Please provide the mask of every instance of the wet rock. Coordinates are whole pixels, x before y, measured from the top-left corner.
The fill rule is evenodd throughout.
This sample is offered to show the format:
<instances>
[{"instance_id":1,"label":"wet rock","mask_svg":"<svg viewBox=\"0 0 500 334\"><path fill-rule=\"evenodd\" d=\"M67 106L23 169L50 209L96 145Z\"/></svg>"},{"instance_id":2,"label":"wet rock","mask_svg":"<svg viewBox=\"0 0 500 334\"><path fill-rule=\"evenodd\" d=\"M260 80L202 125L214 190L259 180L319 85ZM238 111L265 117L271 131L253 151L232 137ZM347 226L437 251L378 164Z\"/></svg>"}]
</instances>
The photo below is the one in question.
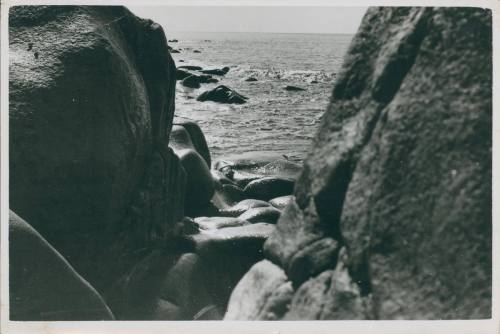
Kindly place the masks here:
<instances>
[{"instance_id":1,"label":"wet rock","mask_svg":"<svg viewBox=\"0 0 500 334\"><path fill-rule=\"evenodd\" d=\"M248 98L243 96L235 91L223 85L221 85L211 90L203 92L197 99L199 101L212 101L221 103L236 104L241 104L245 103Z\"/></svg>"},{"instance_id":2,"label":"wet rock","mask_svg":"<svg viewBox=\"0 0 500 334\"><path fill-rule=\"evenodd\" d=\"M182 80L192 75L193 75L193 73L187 70L182 69L178 68L176 70L176 80Z\"/></svg>"},{"instance_id":3,"label":"wet rock","mask_svg":"<svg viewBox=\"0 0 500 334\"><path fill-rule=\"evenodd\" d=\"M290 195L293 191L294 183L293 179L275 177L271 176L262 178L252 181L244 188L244 192L246 196L250 198L254 198L264 200L269 200L281 196Z\"/></svg>"},{"instance_id":4,"label":"wet rock","mask_svg":"<svg viewBox=\"0 0 500 334\"><path fill-rule=\"evenodd\" d=\"M269 203L261 200L249 199L245 199L230 207L220 210L220 213L225 216L237 217L249 210L249 209L263 207L269 207L270 205Z\"/></svg>"},{"instance_id":5,"label":"wet rock","mask_svg":"<svg viewBox=\"0 0 500 334\"><path fill-rule=\"evenodd\" d=\"M197 49L193 50L193 53L201 53L201 51L199 50L195 50Z\"/></svg>"},{"instance_id":6,"label":"wet rock","mask_svg":"<svg viewBox=\"0 0 500 334\"><path fill-rule=\"evenodd\" d=\"M247 78L243 81L250 82L254 82L258 81L258 79L254 77L249 77Z\"/></svg>"},{"instance_id":7,"label":"wet rock","mask_svg":"<svg viewBox=\"0 0 500 334\"><path fill-rule=\"evenodd\" d=\"M216 189L215 193L212 199L212 201L217 208L219 208L219 214L226 215L222 212L228 208L245 199L244 191L238 186L230 184L222 184L220 188Z\"/></svg>"},{"instance_id":8,"label":"wet rock","mask_svg":"<svg viewBox=\"0 0 500 334\"><path fill-rule=\"evenodd\" d=\"M220 69L212 69L200 70L200 72L206 74L222 76L228 73L230 69L229 67L224 67Z\"/></svg>"},{"instance_id":9,"label":"wet rock","mask_svg":"<svg viewBox=\"0 0 500 334\"><path fill-rule=\"evenodd\" d=\"M10 207L23 217L84 277L99 291L110 284L120 272L116 254L123 254L121 247L131 250L151 243L149 231L157 231L159 237L165 237L175 223L159 203L168 200L172 188L177 189L179 179L169 181L165 156L174 110L175 78L175 65L169 54L163 29L154 22L137 18L123 6L16 6L9 9L9 49L10 188ZM155 169L161 177L150 187L145 185L148 171ZM40 56L38 61L27 50L26 45L34 40ZM134 236L134 242L127 244L124 236ZM141 210L131 205L139 197Z\"/></svg>"},{"instance_id":10,"label":"wet rock","mask_svg":"<svg viewBox=\"0 0 500 334\"><path fill-rule=\"evenodd\" d=\"M286 313L288 304L291 302L293 295L293 289L284 272L277 266L267 260L263 260L255 264L248 272L238 284L234 290L229 301L227 311L223 320L279 320Z\"/></svg>"},{"instance_id":11,"label":"wet rock","mask_svg":"<svg viewBox=\"0 0 500 334\"><path fill-rule=\"evenodd\" d=\"M273 224L277 221L279 217L281 212L275 208L271 206L267 206L265 207L255 207L248 210L239 216L238 218L244 220L251 222L251 223L262 222Z\"/></svg>"},{"instance_id":12,"label":"wet rock","mask_svg":"<svg viewBox=\"0 0 500 334\"><path fill-rule=\"evenodd\" d=\"M180 53L180 51L176 49L170 49L170 53L174 54L175 53Z\"/></svg>"},{"instance_id":13,"label":"wet rock","mask_svg":"<svg viewBox=\"0 0 500 334\"><path fill-rule=\"evenodd\" d=\"M229 227L234 227L248 225L250 224L250 222L243 220L239 218L229 217L198 217L194 219L195 223L199 226L200 229L205 230L219 229Z\"/></svg>"},{"instance_id":14,"label":"wet rock","mask_svg":"<svg viewBox=\"0 0 500 334\"><path fill-rule=\"evenodd\" d=\"M251 181L267 176L273 176L281 178L287 178L296 179L301 171L301 165L295 162L289 160L282 155L274 152L249 152L241 154L229 155L219 160L214 163L214 168L220 171L232 180L244 187Z\"/></svg>"},{"instance_id":15,"label":"wet rock","mask_svg":"<svg viewBox=\"0 0 500 334\"><path fill-rule=\"evenodd\" d=\"M284 89L288 91L305 91L305 89L304 88L290 85L286 85Z\"/></svg>"},{"instance_id":16,"label":"wet rock","mask_svg":"<svg viewBox=\"0 0 500 334\"><path fill-rule=\"evenodd\" d=\"M179 41L176 39L172 39L167 41L170 43L176 43Z\"/></svg>"},{"instance_id":17,"label":"wet rock","mask_svg":"<svg viewBox=\"0 0 500 334\"><path fill-rule=\"evenodd\" d=\"M9 268L10 290L10 320L21 321L63 320L70 321L95 320L113 320L114 317L102 298L92 286L74 270L70 264L37 232L27 223L11 211L9 215L9 234L10 264Z\"/></svg>"},{"instance_id":18,"label":"wet rock","mask_svg":"<svg viewBox=\"0 0 500 334\"><path fill-rule=\"evenodd\" d=\"M282 196L271 199L269 202L271 205L280 210L284 209L294 198L293 195L284 195L286 196Z\"/></svg>"},{"instance_id":19,"label":"wet rock","mask_svg":"<svg viewBox=\"0 0 500 334\"><path fill-rule=\"evenodd\" d=\"M235 183L230 179L226 177L223 173L217 170L211 170L212 176L214 180L216 183L216 187L222 188L222 185L228 184L231 185L236 186L236 183Z\"/></svg>"}]
</instances>

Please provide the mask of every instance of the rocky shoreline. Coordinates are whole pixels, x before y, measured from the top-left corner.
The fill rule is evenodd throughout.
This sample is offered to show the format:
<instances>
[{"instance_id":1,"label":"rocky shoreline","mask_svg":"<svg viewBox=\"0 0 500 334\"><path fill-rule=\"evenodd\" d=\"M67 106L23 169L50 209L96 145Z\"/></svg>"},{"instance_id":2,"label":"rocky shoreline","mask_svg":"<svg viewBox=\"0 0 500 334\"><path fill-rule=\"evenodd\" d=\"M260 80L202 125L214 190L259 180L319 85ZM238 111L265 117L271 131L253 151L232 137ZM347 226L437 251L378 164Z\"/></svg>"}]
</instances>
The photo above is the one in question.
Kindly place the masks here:
<instances>
[{"instance_id":1,"label":"rocky shoreline","mask_svg":"<svg viewBox=\"0 0 500 334\"><path fill-rule=\"evenodd\" d=\"M345 57L343 68L333 88L331 101L303 166L288 160L286 156L259 152L230 156L213 161L203 132L195 122L174 122L176 83L193 88L217 80L231 69L176 68L162 27L151 21L138 18L124 7L90 6L12 6L9 17L10 179L10 320L223 320L402 319L479 319L491 316L491 12L475 8L371 7ZM247 98L222 85L200 95L197 99L228 103L245 103ZM303 88L291 86L284 88L293 91Z\"/></svg>"}]
</instances>

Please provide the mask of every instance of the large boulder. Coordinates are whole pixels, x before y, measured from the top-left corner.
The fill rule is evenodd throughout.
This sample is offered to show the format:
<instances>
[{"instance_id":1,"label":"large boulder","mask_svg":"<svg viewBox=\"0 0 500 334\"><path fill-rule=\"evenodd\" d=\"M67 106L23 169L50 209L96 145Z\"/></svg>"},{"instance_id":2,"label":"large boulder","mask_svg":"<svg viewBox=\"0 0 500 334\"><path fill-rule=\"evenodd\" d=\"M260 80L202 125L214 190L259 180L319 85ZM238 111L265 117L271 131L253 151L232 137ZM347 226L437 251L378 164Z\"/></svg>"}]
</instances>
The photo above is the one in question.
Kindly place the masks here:
<instances>
[{"instance_id":1,"label":"large boulder","mask_svg":"<svg viewBox=\"0 0 500 334\"><path fill-rule=\"evenodd\" d=\"M385 7L368 10L344 60L343 68L334 86L331 102L321 124L294 190L295 199L286 207L277 224L276 229L264 245L265 256L283 271L295 290L286 308L281 298L274 314L265 318L288 319L478 319L491 317L492 241L491 197L492 111L492 22L491 11L475 8ZM254 268L242 280L255 294L249 304L231 299L227 318L254 319L261 317L254 305L257 299L261 306L272 300L260 290ZM274 310L267 303L266 310Z\"/></svg>"},{"instance_id":2,"label":"large boulder","mask_svg":"<svg viewBox=\"0 0 500 334\"><path fill-rule=\"evenodd\" d=\"M9 24L10 178L10 206L48 240L75 268L99 290L109 285L123 269L117 267L125 255L123 250L133 253L135 249L148 246L150 242L167 237L176 221L183 217L183 172L179 162L167 148L174 113L175 69L162 28L152 21L140 19L123 7L105 6L17 6L10 8ZM129 241L118 240L125 235Z\"/></svg>"},{"instance_id":3,"label":"large boulder","mask_svg":"<svg viewBox=\"0 0 500 334\"><path fill-rule=\"evenodd\" d=\"M114 320L113 316L109 309L95 289L73 269L69 263L36 231L21 218L11 211L9 215L9 238L10 260L9 273L10 291L10 319L17 321L69 320Z\"/></svg>"}]
</instances>

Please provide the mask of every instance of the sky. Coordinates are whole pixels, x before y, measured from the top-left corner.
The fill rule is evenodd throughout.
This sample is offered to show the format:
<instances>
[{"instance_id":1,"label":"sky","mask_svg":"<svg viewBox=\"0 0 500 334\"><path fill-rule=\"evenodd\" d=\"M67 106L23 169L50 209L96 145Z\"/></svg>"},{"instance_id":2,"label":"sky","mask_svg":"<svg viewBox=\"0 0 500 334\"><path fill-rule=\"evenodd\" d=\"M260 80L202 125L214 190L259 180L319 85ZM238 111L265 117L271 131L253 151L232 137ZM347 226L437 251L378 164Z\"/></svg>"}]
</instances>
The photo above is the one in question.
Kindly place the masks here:
<instances>
[{"instance_id":1,"label":"sky","mask_svg":"<svg viewBox=\"0 0 500 334\"><path fill-rule=\"evenodd\" d=\"M138 16L151 19L162 25L166 31L193 31L216 32L264 32L287 33L339 33L352 34L356 32L367 7L306 7L266 6L262 7L254 6L129 6L128 8Z\"/></svg>"}]
</instances>

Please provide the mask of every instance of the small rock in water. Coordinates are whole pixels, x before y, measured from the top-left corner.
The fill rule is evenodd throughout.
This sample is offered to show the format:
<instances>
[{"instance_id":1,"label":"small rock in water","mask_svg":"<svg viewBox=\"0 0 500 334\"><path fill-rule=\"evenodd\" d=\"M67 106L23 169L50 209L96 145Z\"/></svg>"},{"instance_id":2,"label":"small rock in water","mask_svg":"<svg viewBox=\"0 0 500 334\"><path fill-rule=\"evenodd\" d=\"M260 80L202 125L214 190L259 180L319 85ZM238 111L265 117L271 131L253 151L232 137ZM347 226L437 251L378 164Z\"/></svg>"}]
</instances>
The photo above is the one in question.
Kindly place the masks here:
<instances>
[{"instance_id":1,"label":"small rock in water","mask_svg":"<svg viewBox=\"0 0 500 334\"><path fill-rule=\"evenodd\" d=\"M290 91L304 91L305 89L300 87L288 85L285 88L285 90Z\"/></svg>"},{"instance_id":2,"label":"small rock in water","mask_svg":"<svg viewBox=\"0 0 500 334\"><path fill-rule=\"evenodd\" d=\"M193 53L201 53L201 51L197 50L193 50Z\"/></svg>"},{"instance_id":3,"label":"small rock in water","mask_svg":"<svg viewBox=\"0 0 500 334\"><path fill-rule=\"evenodd\" d=\"M213 69L201 70L199 71L205 74L210 74L222 76L228 73L230 69L229 67L224 67L221 69Z\"/></svg>"},{"instance_id":4,"label":"small rock in water","mask_svg":"<svg viewBox=\"0 0 500 334\"><path fill-rule=\"evenodd\" d=\"M202 70L202 67L198 66L188 65L185 65L177 67L177 69L184 69L189 70L198 71Z\"/></svg>"},{"instance_id":5,"label":"small rock in water","mask_svg":"<svg viewBox=\"0 0 500 334\"><path fill-rule=\"evenodd\" d=\"M253 82L258 81L258 79L254 77L249 77L244 80L247 82Z\"/></svg>"},{"instance_id":6,"label":"small rock in water","mask_svg":"<svg viewBox=\"0 0 500 334\"><path fill-rule=\"evenodd\" d=\"M196 99L199 101L212 101L221 103L236 104L241 104L246 103L247 97L245 97L233 90L223 85L221 85L211 90L204 92Z\"/></svg>"},{"instance_id":7,"label":"small rock in water","mask_svg":"<svg viewBox=\"0 0 500 334\"><path fill-rule=\"evenodd\" d=\"M183 86L191 88L199 88L201 83L214 83L218 82L218 80L208 75L197 75L193 74L183 79L182 84Z\"/></svg>"},{"instance_id":8,"label":"small rock in water","mask_svg":"<svg viewBox=\"0 0 500 334\"><path fill-rule=\"evenodd\" d=\"M168 40L168 42L175 43L179 41L176 39L170 39L172 40Z\"/></svg>"}]
</instances>

